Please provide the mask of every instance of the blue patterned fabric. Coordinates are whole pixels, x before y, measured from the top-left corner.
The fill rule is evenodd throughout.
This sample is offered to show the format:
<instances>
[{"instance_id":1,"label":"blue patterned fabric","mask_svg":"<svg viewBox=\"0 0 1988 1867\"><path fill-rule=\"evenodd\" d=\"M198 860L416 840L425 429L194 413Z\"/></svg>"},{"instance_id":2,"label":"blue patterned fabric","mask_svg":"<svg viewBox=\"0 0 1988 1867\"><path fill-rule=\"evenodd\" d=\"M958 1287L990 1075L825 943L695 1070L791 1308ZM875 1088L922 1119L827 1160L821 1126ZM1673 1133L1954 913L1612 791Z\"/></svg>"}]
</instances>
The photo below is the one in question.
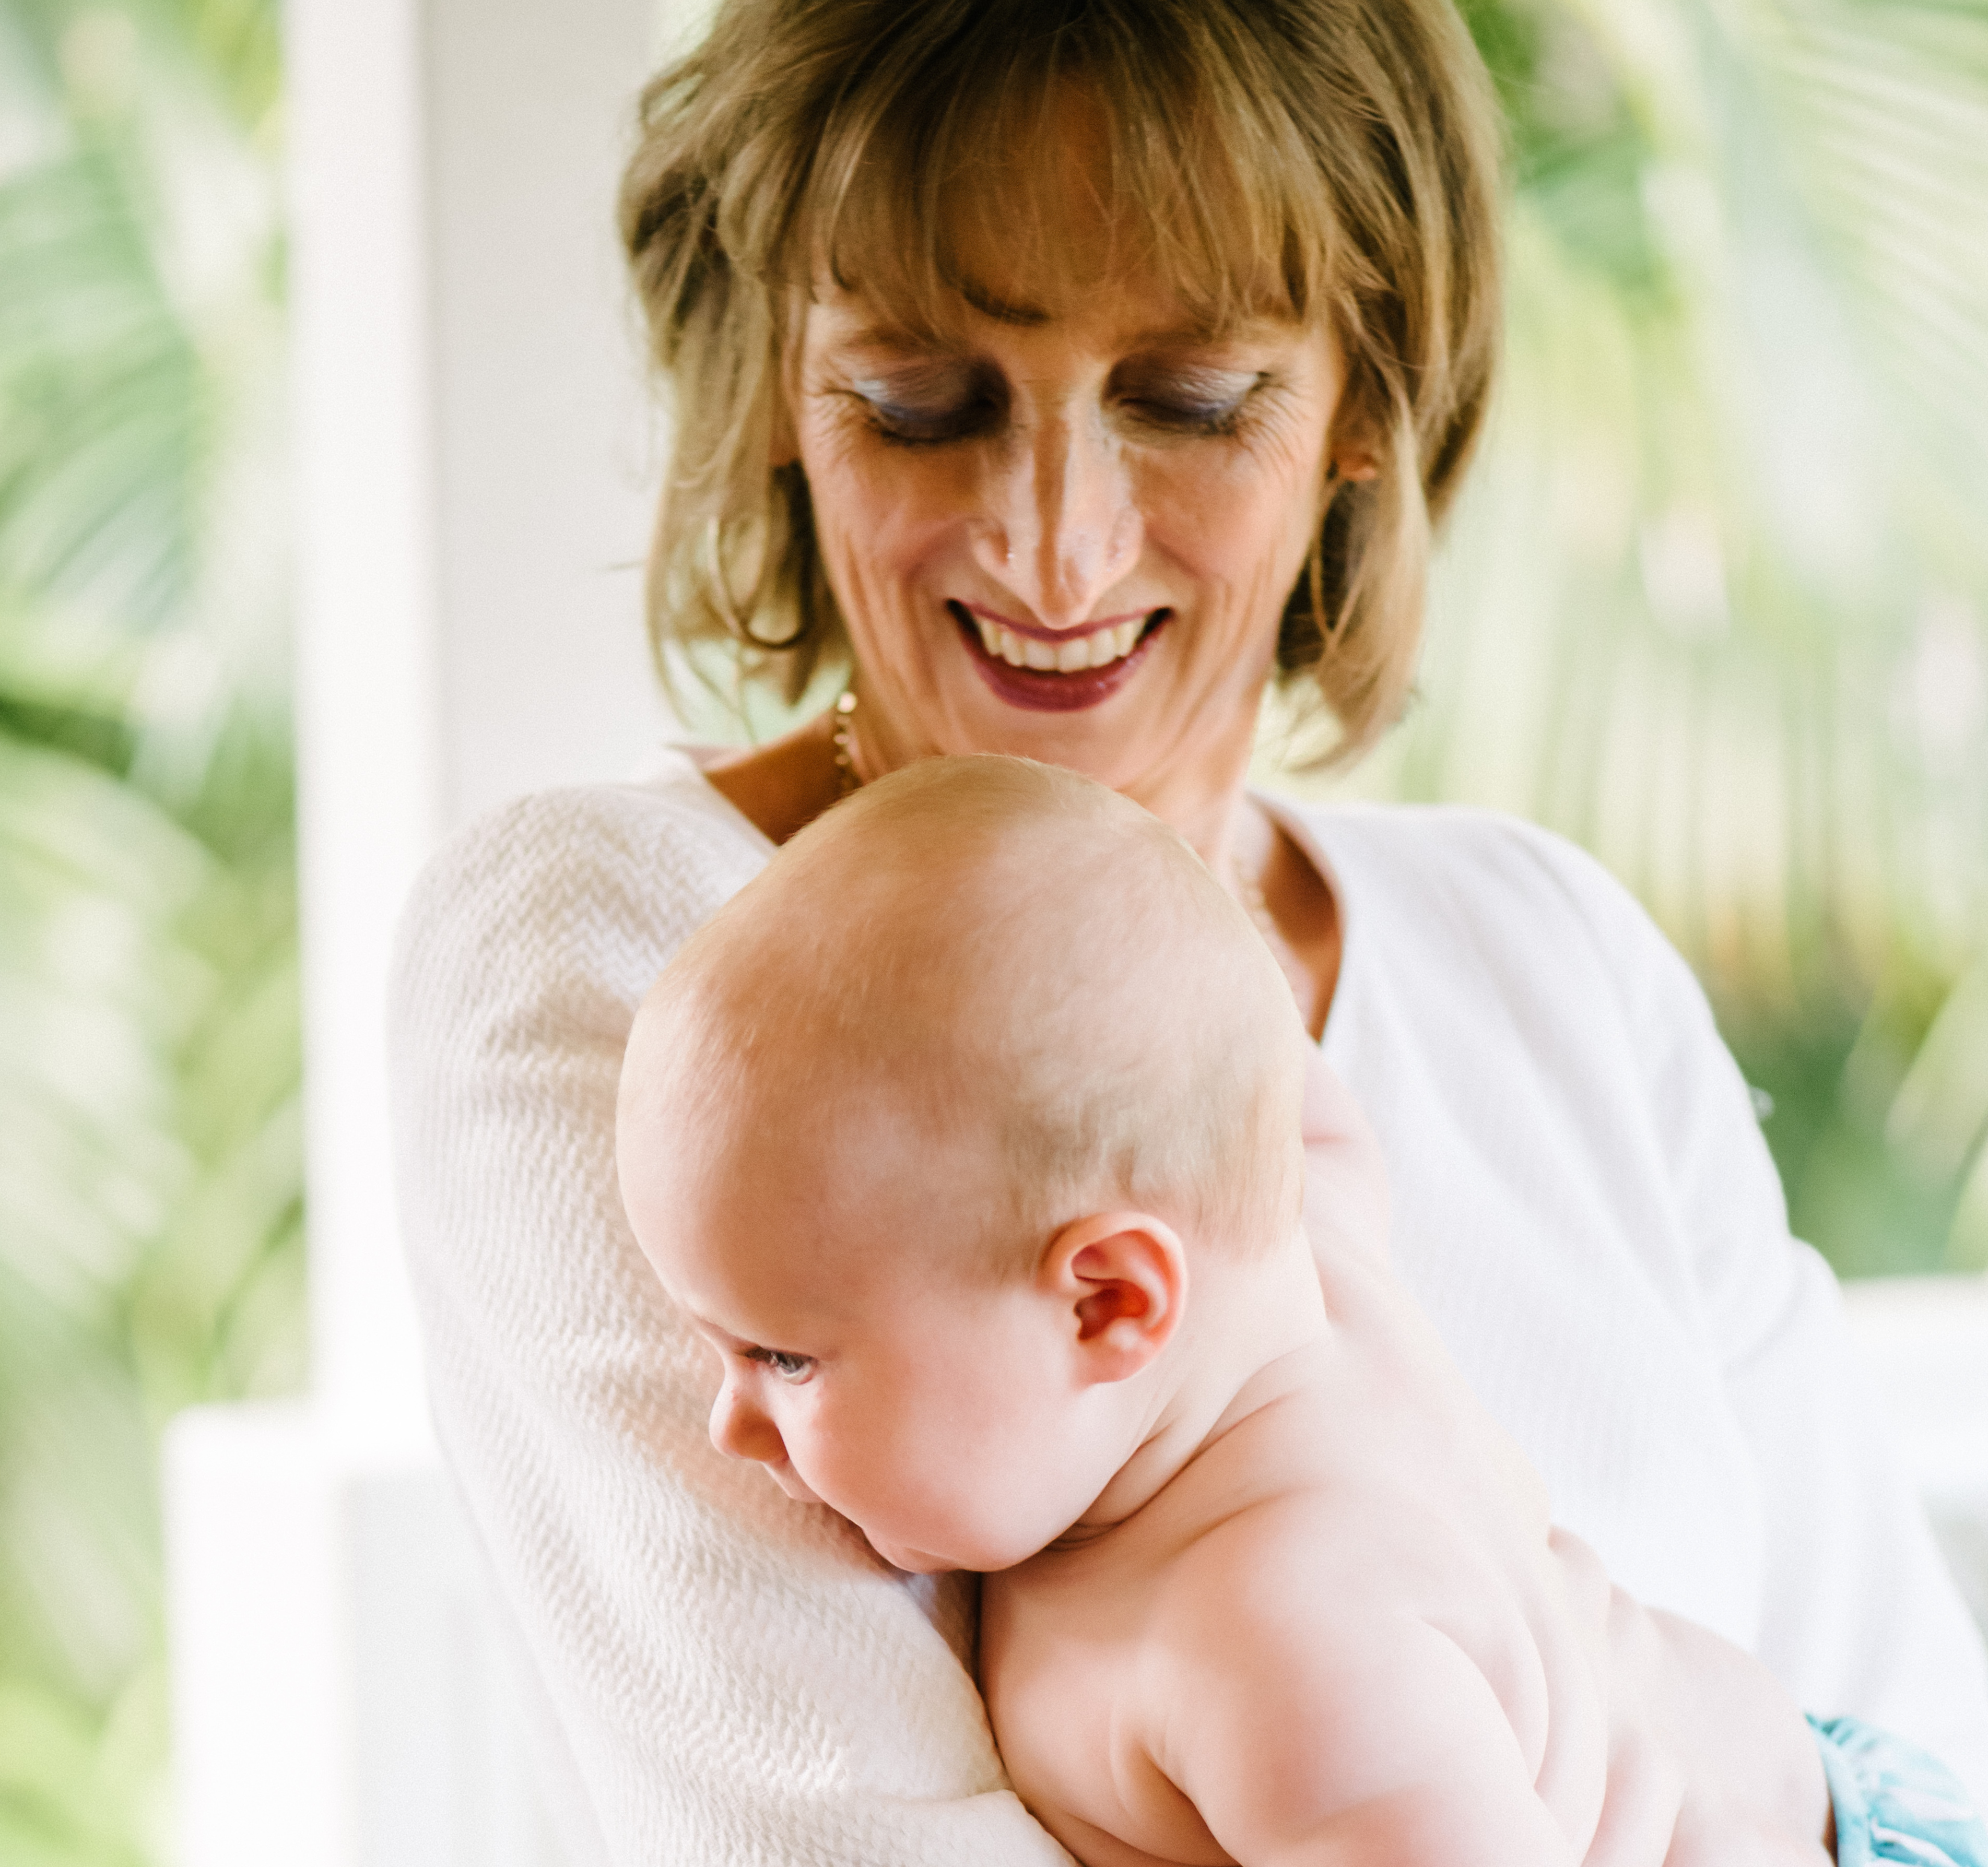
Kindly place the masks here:
<instances>
[{"instance_id":1,"label":"blue patterned fabric","mask_svg":"<svg viewBox=\"0 0 1988 1867\"><path fill-rule=\"evenodd\" d=\"M1910 1742L1850 1717L1822 1720L1809 1720L1817 1734L1836 1820L1838 1867L1880 1867L1885 1863L1905 1863L1909 1867L1988 1867L1988 1832L1964 1790L1944 1765Z\"/></svg>"}]
</instances>

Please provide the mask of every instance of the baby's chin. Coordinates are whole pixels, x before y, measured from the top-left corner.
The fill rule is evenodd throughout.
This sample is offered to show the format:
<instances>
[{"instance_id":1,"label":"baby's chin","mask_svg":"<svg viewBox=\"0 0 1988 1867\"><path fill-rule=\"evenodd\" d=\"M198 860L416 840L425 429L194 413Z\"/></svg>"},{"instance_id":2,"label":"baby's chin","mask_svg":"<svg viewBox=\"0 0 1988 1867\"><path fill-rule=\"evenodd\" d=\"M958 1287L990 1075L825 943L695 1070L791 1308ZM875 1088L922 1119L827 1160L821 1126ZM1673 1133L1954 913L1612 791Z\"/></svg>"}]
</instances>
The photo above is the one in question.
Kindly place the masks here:
<instances>
[{"instance_id":1,"label":"baby's chin","mask_svg":"<svg viewBox=\"0 0 1988 1867\"><path fill-rule=\"evenodd\" d=\"M947 1573L968 1566L958 1560L877 1539L858 1524L855 1525L882 1559L901 1572L915 1574ZM778 1464L766 1463L762 1467L788 1497L806 1504L827 1503L800 1478L789 1462Z\"/></svg>"},{"instance_id":2,"label":"baby's chin","mask_svg":"<svg viewBox=\"0 0 1988 1867\"><path fill-rule=\"evenodd\" d=\"M871 1546L886 1562L901 1572L915 1575L933 1575L953 1572L965 1566L955 1560L869 1538Z\"/></svg>"},{"instance_id":3,"label":"baby's chin","mask_svg":"<svg viewBox=\"0 0 1988 1867\"><path fill-rule=\"evenodd\" d=\"M999 1541L986 1541L976 1547L956 1548L947 1554L888 1541L858 1524L857 1527L874 1550L895 1568L911 1574L940 1574L958 1572L997 1573L1015 1566L1040 1552L1040 1544L1019 1548Z\"/></svg>"}]
</instances>

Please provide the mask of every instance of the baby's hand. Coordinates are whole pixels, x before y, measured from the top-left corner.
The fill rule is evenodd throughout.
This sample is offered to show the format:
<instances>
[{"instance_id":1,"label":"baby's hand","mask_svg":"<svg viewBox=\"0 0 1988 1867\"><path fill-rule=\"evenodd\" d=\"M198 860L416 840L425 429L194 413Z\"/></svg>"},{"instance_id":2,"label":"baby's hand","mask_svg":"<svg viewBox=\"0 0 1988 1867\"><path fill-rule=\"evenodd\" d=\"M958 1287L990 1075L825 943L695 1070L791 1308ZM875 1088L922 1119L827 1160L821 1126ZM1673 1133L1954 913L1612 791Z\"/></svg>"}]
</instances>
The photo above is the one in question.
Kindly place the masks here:
<instances>
[{"instance_id":1,"label":"baby's hand","mask_svg":"<svg viewBox=\"0 0 1988 1867\"><path fill-rule=\"evenodd\" d=\"M1324 1264L1347 1252L1385 1262L1388 1254L1391 1205L1384 1158L1375 1133L1349 1091L1315 1048L1310 1049L1300 1123L1306 1157L1303 1222L1316 1258Z\"/></svg>"}]
</instances>

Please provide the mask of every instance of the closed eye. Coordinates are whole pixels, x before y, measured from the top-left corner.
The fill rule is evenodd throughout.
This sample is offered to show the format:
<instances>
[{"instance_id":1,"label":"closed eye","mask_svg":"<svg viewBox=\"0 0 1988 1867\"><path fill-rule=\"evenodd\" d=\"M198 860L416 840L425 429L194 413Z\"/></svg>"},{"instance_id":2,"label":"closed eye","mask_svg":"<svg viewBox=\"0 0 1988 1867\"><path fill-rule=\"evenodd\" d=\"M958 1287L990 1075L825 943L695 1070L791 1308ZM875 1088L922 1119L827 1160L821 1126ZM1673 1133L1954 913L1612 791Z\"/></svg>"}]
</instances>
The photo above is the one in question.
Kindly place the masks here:
<instances>
[{"instance_id":1,"label":"closed eye","mask_svg":"<svg viewBox=\"0 0 1988 1867\"><path fill-rule=\"evenodd\" d=\"M872 431L887 443L915 447L939 444L985 434L999 424L1005 411L1005 399L998 377L982 367L942 361L898 370L884 376L854 378L849 389Z\"/></svg>"},{"instance_id":2,"label":"closed eye","mask_svg":"<svg viewBox=\"0 0 1988 1867\"><path fill-rule=\"evenodd\" d=\"M1272 380L1267 373L1190 367L1168 369L1142 364L1123 367L1117 373L1113 386L1121 407L1141 424L1165 431L1184 435L1227 435L1238 431L1253 401Z\"/></svg>"},{"instance_id":3,"label":"closed eye","mask_svg":"<svg viewBox=\"0 0 1988 1867\"><path fill-rule=\"evenodd\" d=\"M999 424L1002 410L992 398L982 397L949 406L923 407L893 403L861 397L865 420L873 432L888 444L908 447L936 446L986 434Z\"/></svg>"}]
</instances>

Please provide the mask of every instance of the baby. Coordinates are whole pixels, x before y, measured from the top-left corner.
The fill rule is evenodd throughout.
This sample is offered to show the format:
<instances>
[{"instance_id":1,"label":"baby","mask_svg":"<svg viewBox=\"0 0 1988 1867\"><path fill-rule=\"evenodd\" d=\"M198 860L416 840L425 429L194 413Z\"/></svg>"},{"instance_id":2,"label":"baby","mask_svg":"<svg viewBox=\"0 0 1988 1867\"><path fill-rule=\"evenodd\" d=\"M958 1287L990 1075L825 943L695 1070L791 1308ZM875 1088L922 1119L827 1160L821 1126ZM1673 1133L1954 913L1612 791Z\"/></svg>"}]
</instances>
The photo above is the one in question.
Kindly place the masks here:
<instances>
[{"instance_id":1,"label":"baby","mask_svg":"<svg viewBox=\"0 0 1988 1867\"><path fill-rule=\"evenodd\" d=\"M1549 1867L1551 1863L1821 1863L1878 1858L1988 1867L1988 1842L1932 1761L1849 1722L1815 1731L1760 1666L1711 1634L1625 1598L1584 1544L1551 1525L1543 1483L1472 1397L1386 1263L1377 1150L1300 1028L1286 982L1245 915L1171 829L1095 783L1017 759L928 760L865 789L804 832L682 949L641 1008L626 1055L618 1123L622 1191L644 1252L724 1364L710 1432L722 1451L761 1462L789 1497L831 1505L901 1570L985 1572L979 1667L996 1734L1016 1790L1043 1825L1087 1867L1142 1862ZM1905 1804L1886 1788L1898 1768L1938 1776L1946 1812L1921 1799L1921 1852L1870 1852ZM1300 1222L1310 1157L1311 1239Z\"/></svg>"}]
</instances>

